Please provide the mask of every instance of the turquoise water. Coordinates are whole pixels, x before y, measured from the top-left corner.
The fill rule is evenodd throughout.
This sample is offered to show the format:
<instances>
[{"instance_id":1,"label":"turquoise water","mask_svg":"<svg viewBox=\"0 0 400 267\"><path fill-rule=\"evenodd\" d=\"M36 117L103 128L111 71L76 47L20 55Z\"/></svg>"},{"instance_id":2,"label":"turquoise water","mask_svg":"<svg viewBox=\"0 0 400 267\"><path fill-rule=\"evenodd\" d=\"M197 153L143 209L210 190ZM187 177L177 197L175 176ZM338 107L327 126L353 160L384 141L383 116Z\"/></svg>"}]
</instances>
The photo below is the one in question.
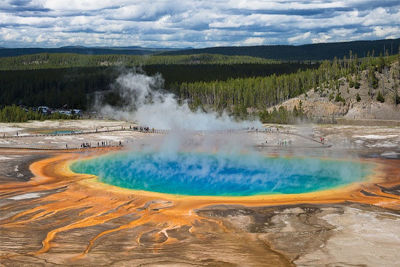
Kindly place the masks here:
<instances>
[{"instance_id":1,"label":"turquoise water","mask_svg":"<svg viewBox=\"0 0 400 267\"><path fill-rule=\"evenodd\" d=\"M50 134L55 135L68 134L73 134L82 132L80 131L63 130L57 130L59 131L55 131L48 133Z\"/></svg>"},{"instance_id":2,"label":"turquoise water","mask_svg":"<svg viewBox=\"0 0 400 267\"><path fill-rule=\"evenodd\" d=\"M330 160L323 160L315 158L286 158L266 157L255 155L235 155L192 153L165 154L157 153L131 152L127 153L119 153L76 162L70 167L74 172L97 175L101 182L125 188L171 194L205 196L245 196L282 193L287 194L312 192L336 187L363 180L372 171L372 166L368 164L357 162Z\"/></svg>"}]
</instances>

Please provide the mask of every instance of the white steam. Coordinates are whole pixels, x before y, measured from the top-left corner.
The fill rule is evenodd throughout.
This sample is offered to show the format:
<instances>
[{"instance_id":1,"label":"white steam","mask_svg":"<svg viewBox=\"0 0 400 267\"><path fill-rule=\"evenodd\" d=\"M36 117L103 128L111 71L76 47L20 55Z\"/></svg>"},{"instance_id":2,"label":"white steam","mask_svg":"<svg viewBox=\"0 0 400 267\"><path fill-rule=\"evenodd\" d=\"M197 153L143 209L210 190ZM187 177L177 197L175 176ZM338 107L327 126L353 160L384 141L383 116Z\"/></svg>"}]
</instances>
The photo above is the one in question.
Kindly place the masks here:
<instances>
[{"instance_id":1,"label":"white steam","mask_svg":"<svg viewBox=\"0 0 400 267\"><path fill-rule=\"evenodd\" d=\"M313 158L303 159L305 151L289 147L288 155L292 156L297 154L303 157L291 160L265 159L265 150L261 153L254 149L256 139L246 131L236 130L250 127L261 128L261 123L257 121L236 121L225 113L221 115L215 112L206 113L200 110L193 112L185 100L181 105L174 95L162 89L163 79L158 75L151 77L141 74L129 73L120 76L116 82L116 90L125 102L123 109L107 106L101 108L102 113L112 118L136 121L139 125L157 129L172 130L167 134L149 135L145 138L136 140L127 146L127 157L116 157L120 160L111 162L100 160L94 162L92 168L95 174L100 175L101 180L116 185L127 186L131 188L163 192L190 194L203 194L207 192L216 195L220 193L228 193L233 189L235 193L252 194L256 192L279 192L296 193L300 187L308 192L317 189L320 182L323 189L349 182L361 180L368 171L365 166L336 161L329 163ZM153 187L148 187L149 181L145 180L143 185L136 184L138 176L153 179ZM183 190L178 192L176 188L185 184L190 184ZM278 148L273 155L287 155ZM326 153L326 150L319 149L317 153ZM313 130L305 128L303 134Z\"/></svg>"},{"instance_id":2,"label":"white steam","mask_svg":"<svg viewBox=\"0 0 400 267\"><path fill-rule=\"evenodd\" d=\"M119 77L116 81L120 95L126 103L125 108L116 108L108 105L101 108L101 113L106 116L116 119L120 119L137 122L140 125L152 128L169 130L173 129L182 130L205 131L210 131L234 129L242 129L252 127L261 128L261 123L258 121L244 121L238 122L225 113L219 114L216 112L205 112L199 109L193 112L189 107L188 102L184 101L180 105L174 95L162 89L163 81L160 75L153 76L151 77L143 74L133 73L127 73Z\"/></svg>"}]
</instances>

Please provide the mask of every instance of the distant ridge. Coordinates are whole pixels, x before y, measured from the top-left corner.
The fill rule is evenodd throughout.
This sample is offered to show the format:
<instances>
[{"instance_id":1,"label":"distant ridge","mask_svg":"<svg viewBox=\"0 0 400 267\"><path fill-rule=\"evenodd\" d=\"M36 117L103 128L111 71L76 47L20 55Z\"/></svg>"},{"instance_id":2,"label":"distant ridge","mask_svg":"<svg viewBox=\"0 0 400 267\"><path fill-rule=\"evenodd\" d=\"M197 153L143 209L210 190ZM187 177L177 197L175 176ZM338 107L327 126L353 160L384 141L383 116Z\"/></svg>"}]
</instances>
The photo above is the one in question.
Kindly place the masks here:
<instances>
[{"instance_id":1,"label":"distant ridge","mask_svg":"<svg viewBox=\"0 0 400 267\"><path fill-rule=\"evenodd\" d=\"M72 53L76 54L99 55L115 54L130 55L145 55L163 52L172 50L171 49L155 48L129 47L95 47L73 46L66 46L58 48L0 48L0 57L10 57L15 56L35 54L42 53Z\"/></svg>"},{"instance_id":2,"label":"distant ridge","mask_svg":"<svg viewBox=\"0 0 400 267\"><path fill-rule=\"evenodd\" d=\"M309 44L296 46L292 45L272 45L250 46L238 46L216 47L197 49L186 49L174 51L163 52L162 55L182 55L201 54L205 53L210 54L233 55L251 56L279 60L317 60L332 59L335 57L342 58L349 55L350 50L359 57L363 57L367 56L367 53L374 51L376 56L381 53L384 54L385 50L390 54L396 54L399 52L400 38L398 39L391 39L368 41L359 41L343 42L329 43Z\"/></svg>"},{"instance_id":3,"label":"distant ridge","mask_svg":"<svg viewBox=\"0 0 400 267\"><path fill-rule=\"evenodd\" d=\"M150 55L154 54L161 55L182 55L205 54L235 55L246 56L288 61L307 60L320 60L338 58L342 58L349 55L350 50L359 57L366 57L368 52L374 51L375 55L384 54L386 50L390 55L399 53L400 41L400 39L391 39L368 41L357 41L329 43L309 44L296 46L292 45L271 45L249 46L237 46L213 47L196 49L192 48L177 49L173 48L146 48L137 46L115 47L95 47L73 46L66 46L58 48L0 48L0 57L7 57L34 54L43 53L69 53L93 55L105 55L109 54L130 55Z\"/></svg>"}]
</instances>

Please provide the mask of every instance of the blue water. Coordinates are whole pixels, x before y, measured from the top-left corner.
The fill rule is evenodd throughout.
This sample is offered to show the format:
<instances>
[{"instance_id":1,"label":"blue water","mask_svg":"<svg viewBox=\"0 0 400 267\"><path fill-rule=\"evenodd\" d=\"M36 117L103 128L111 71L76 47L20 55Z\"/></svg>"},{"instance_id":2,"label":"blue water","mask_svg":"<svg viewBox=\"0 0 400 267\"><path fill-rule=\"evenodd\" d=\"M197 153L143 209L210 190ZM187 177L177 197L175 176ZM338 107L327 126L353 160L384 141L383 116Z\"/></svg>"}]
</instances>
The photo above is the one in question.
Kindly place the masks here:
<instances>
[{"instance_id":1,"label":"blue water","mask_svg":"<svg viewBox=\"0 0 400 267\"><path fill-rule=\"evenodd\" d=\"M49 134L54 135L69 134L81 133L80 132L82 131L78 131L64 130L57 130L59 131L54 131L49 133Z\"/></svg>"},{"instance_id":2,"label":"blue water","mask_svg":"<svg viewBox=\"0 0 400 267\"><path fill-rule=\"evenodd\" d=\"M97 175L101 182L125 188L172 194L206 196L245 196L282 193L287 194L312 192L336 187L363 180L373 170L371 165L359 162L331 160L323 160L315 158L286 158L266 157L254 155L233 155L194 153L163 154L157 153L131 152L127 153L119 153L76 162L70 167L74 172Z\"/></svg>"}]
</instances>

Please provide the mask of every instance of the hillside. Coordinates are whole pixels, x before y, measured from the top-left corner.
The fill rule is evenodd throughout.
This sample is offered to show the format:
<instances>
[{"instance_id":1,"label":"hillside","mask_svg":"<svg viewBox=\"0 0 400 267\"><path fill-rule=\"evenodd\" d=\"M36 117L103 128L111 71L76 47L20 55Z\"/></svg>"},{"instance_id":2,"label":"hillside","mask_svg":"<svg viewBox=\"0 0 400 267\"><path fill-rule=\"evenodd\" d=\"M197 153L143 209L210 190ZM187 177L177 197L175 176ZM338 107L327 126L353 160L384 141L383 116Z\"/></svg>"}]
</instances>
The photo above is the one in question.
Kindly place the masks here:
<instances>
[{"instance_id":1,"label":"hillside","mask_svg":"<svg viewBox=\"0 0 400 267\"><path fill-rule=\"evenodd\" d=\"M28 106L37 106L44 105L52 107L59 107L66 104L70 107L75 108L86 109L90 107L91 95L96 91L106 91L110 89L119 75L124 72L123 68L101 66L103 67L96 67L50 68L46 69L40 68L36 69L0 71L0 106L14 104ZM319 64L286 63L260 64L180 64L146 65L142 66L143 71L149 75L153 75L160 73L165 81L165 89L170 90L181 95L175 90L183 83L222 81L232 79L287 74L296 72L300 70L315 69Z\"/></svg>"},{"instance_id":2,"label":"hillside","mask_svg":"<svg viewBox=\"0 0 400 267\"><path fill-rule=\"evenodd\" d=\"M24 70L43 69L64 68L87 67L133 67L151 65L201 65L208 64L221 65L244 64L277 64L281 62L262 58L258 58L246 56L232 56L211 54L181 55L174 56L164 55L156 55L152 56L144 55L89 55L65 53L41 53L39 54L26 55L11 57L0 57L0 70Z\"/></svg>"},{"instance_id":3,"label":"hillside","mask_svg":"<svg viewBox=\"0 0 400 267\"><path fill-rule=\"evenodd\" d=\"M72 46L65 46L67 47L53 48L0 48L0 57L10 57L15 56L36 54L43 53L72 53L76 54L97 55L107 55L111 54L118 55L145 55L158 53L170 50L171 49L155 49L151 48L131 47L94 47Z\"/></svg>"},{"instance_id":4,"label":"hillside","mask_svg":"<svg viewBox=\"0 0 400 267\"><path fill-rule=\"evenodd\" d=\"M155 48L131 47L95 47L69 46L57 48L0 48L0 57L9 57L44 53L53 54L63 54L68 53L86 55L177 55L215 54L233 56L248 56L253 57L288 61L333 59L334 57L341 58L348 56L350 51L356 54L360 57L366 57L368 53L374 51L376 56L387 52L391 55L395 54L399 51L400 39L384 39L386 40L363 41L342 42L310 44L296 46L294 45L271 45L249 46L242 46L214 47L195 49Z\"/></svg>"},{"instance_id":5,"label":"hillside","mask_svg":"<svg viewBox=\"0 0 400 267\"><path fill-rule=\"evenodd\" d=\"M399 55L391 55L387 54L377 57L371 54L363 59L351 52L345 57L339 59L320 61L314 65L311 61L299 62L282 62L246 56L209 55L157 56L148 57L117 55L39 54L5 58L0 59L0 73L0 105L10 105L37 106L44 105L55 107L67 105L74 108L89 109L93 100L94 91L104 91L106 103L117 105L123 102L113 90L118 90L113 83L118 76L128 70L119 67L129 66L139 59L143 60L142 70L149 75L161 74L165 80L165 89L175 94L179 100L187 100L192 109L214 110L220 112L225 111L238 118L259 117L263 122L291 123L305 115L314 120L326 121L334 117L393 119L399 119L396 105L400 104L399 93ZM281 104L287 109L282 110L278 108L276 112L271 107Z\"/></svg>"},{"instance_id":6,"label":"hillside","mask_svg":"<svg viewBox=\"0 0 400 267\"><path fill-rule=\"evenodd\" d=\"M297 46L289 45L270 45L256 46L234 47L214 47L199 49L189 49L164 52L163 55L186 55L207 53L208 54L235 55L239 55L289 61L298 60L318 60L333 59L334 57L341 58L348 56L350 51L356 54L360 57L366 57L369 52L375 51L375 55L384 54L387 52L391 55L397 53L400 45L400 39L389 39L385 40L363 41L310 44Z\"/></svg>"},{"instance_id":7,"label":"hillside","mask_svg":"<svg viewBox=\"0 0 400 267\"><path fill-rule=\"evenodd\" d=\"M375 70L374 72L377 82L375 86L371 81L371 76L368 70L360 71L358 75L356 74L338 79L339 87L333 88L327 84L288 100L269 109L271 112L275 107L278 111L282 105L286 110L290 111L301 106L303 111L307 117L312 118L317 121L326 122L340 118L351 120L361 120L365 119L370 120L400 120L400 88L399 84L400 78L400 71L399 62L395 62L389 66L384 68L380 71ZM358 90L354 84L355 79L359 79L359 86Z\"/></svg>"}]
</instances>

